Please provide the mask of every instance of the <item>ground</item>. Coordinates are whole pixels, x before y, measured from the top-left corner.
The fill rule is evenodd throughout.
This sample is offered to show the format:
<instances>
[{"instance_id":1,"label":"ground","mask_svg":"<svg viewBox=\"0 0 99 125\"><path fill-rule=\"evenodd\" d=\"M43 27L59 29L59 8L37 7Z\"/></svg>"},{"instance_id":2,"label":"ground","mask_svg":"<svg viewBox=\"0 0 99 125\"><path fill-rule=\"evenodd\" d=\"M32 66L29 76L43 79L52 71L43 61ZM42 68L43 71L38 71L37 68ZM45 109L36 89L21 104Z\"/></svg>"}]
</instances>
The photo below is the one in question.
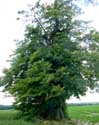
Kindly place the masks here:
<instances>
[{"instance_id":1,"label":"ground","mask_svg":"<svg viewBox=\"0 0 99 125\"><path fill-rule=\"evenodd\" d=\"M75 105L77 106L68 106L68 111L70 116L72 120L67 122L68 121L57 121L59 122L53 121L44 121L38 120L31 122L27 121L29 122L27 122L22 119L16 119L16 115L17 117L18 115L16 110L0 110L0 125L99 125L99 105L89 105L79 106Z\"/></svg>"}]
</instances>

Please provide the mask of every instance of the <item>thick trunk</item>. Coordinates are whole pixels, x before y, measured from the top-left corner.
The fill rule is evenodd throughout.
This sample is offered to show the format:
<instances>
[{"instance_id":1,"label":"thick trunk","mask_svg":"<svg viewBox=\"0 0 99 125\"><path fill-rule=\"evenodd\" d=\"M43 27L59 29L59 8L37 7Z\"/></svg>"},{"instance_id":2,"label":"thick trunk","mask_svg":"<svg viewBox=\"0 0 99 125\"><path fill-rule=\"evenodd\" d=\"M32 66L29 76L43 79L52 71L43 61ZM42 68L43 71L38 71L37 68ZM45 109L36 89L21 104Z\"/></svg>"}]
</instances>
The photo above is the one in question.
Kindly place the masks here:
<instances>
[{"instance_id":1,"label":"thick trunk","mask_svg":"<svg viewBox=\"0 0 99 125\"><path fill-rule=\"evenodd\" d=\"M47 108L48 109L44 111L41 115L41 117L45 118L43 119L56 120L69 119L68 112L67 111L67 107L66 103L62 103L58 106L60 107L52 107L54 106Z\"/></svg>"}]
</instances>

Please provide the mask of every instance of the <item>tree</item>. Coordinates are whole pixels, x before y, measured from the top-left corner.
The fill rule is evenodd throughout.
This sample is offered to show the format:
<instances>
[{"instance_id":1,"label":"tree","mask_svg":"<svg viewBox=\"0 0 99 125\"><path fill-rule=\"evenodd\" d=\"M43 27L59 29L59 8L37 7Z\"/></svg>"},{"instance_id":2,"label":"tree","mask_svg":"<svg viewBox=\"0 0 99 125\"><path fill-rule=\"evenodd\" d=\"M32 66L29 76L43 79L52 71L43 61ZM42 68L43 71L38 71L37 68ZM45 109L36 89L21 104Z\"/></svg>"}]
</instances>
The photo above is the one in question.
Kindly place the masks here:
<instances>
[{"instance_id":1,"label":"tree","mask_svg":"<svg viewBox=\"0 0 99 125\"><path fill-rule=\"evenodd\" d=\"M99 38L98 32L88 29L87 22L81 20L76 18L80 14L80 10L74 2L69 0L55 0L55 2L50 5L40 4L40 0L35 6L36 7L31 7L29 13L22 11L18 13L23 13L31 22L31 24L27 25L24 36L24 40L17 43L17 48L15 52L11 61L11 67L4 70L4 76L1 81L5 86L5 90L10 92L15 98L15 104L16 108L20 110L23 114L29 118L33 118L34 116L46 119L60 119L69 118L67 113L65 101L71 97L71 96L75 96L79 98L80 95L85 95L88 87L92 89L96 86L98 79L99 74L97 68L96 70L96 65L95 61L97 61L95 55L99 58L98 49L98 36Z\"/></svg>"}]
</instances>

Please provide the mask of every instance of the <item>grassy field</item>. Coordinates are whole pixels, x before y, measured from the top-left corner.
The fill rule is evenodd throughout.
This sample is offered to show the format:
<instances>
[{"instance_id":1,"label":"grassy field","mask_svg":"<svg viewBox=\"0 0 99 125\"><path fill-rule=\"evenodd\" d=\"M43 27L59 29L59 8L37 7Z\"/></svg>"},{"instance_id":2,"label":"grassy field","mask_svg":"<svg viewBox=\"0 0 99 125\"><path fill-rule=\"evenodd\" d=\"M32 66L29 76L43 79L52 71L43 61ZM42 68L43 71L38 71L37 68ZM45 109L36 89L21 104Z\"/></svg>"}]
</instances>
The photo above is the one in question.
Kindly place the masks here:
<instances>
[{"instance_id":1,"label":"grassy field","mask_svg":"<svg viewBox=\"0 0 99 125\"><path fill-rule=\"evenodd\" d=\"M15 118L17 115L17 111L13 110L0 110L0 125L33 125L33 123L30 123L23 120L15 120Z\"/></svg>"},{"instance_id":2,"label":"grassy field","mask_svg":"<svg viewBox=\"0 0 99 125\"><path fill-rule=\"evenodd\" d=\"M76 125L99 125L99 105L88 105L86 106L68 106L68 111L70 116L74 123L76 121L83 121L87 123L78 122ZM15 118L18 114L17 115L17 111L13 110L0 110L0 125L75 125L71 123L73 122L65 123L63 120L63 122L59 122L51 121L52 122L46 121L42 121L32 122L34 123L30 122L27 122L21 119L19 120L15 119ZM89 122L93 123L94 124L89 124Z\"/></svg>"},{"instance_id":3,"label":"grassy field","mask_svg":"<svg viewBox=\"0 0 99 125\"><path fill-rule=\"evenodd\" d=\"M82 106L69 106L68 111L71 119L73 119L87 121L94 123L95 123L99 122L99 105L86 105Z\"/></svg>"}]
</instances>

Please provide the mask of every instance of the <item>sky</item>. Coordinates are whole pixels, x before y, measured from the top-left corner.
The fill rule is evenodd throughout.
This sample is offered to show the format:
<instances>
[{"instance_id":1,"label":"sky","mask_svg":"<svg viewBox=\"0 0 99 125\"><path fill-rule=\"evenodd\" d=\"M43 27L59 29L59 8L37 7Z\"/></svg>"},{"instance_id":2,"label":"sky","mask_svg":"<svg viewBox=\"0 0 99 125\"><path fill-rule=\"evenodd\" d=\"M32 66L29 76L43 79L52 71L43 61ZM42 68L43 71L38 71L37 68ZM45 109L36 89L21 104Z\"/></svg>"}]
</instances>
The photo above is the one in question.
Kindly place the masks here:
<instances>
[{"instance_id":1,"label":"sky","mask_svg":"<svg viewBox=\"0 0 99 125\"><path fill-rule=\"evenodd\" d=\"M20 10L25 9L29 3L34 3L33 0L4 0L0 1L0 77L2 74L2 70L5 68L9 67L9 63L6 61L9 60L9 55L11 55L15 49L15 44L14 40L22 38L23 34L24 26L25 25L24 22L20 21L17 21L16 18L18 17L18 13L17 15L18 10ZM86 13L82 18L86 19L87 20L94 20L94 21L91 25L98 29L99 31L99 16L97 15L99 11L99 6L94 6L90 5L89 7L83 7L83 8ZM67 102L92 102L92 101L96 102L98 101L99 103L99 97L98 99L99 94L95 93L93 94L87 93L87 95L83 97L82 96L80 100L78 100L75 98L71 97L71 99ZM2 92L2 88L0 88L0 104L9 105L14 101L13 97L6 97L6 95ZM47 0L43 0L44 2L49 1ZM50 2L52 1L54 0L50 0Z\"/></svg>"}]
</instances>

